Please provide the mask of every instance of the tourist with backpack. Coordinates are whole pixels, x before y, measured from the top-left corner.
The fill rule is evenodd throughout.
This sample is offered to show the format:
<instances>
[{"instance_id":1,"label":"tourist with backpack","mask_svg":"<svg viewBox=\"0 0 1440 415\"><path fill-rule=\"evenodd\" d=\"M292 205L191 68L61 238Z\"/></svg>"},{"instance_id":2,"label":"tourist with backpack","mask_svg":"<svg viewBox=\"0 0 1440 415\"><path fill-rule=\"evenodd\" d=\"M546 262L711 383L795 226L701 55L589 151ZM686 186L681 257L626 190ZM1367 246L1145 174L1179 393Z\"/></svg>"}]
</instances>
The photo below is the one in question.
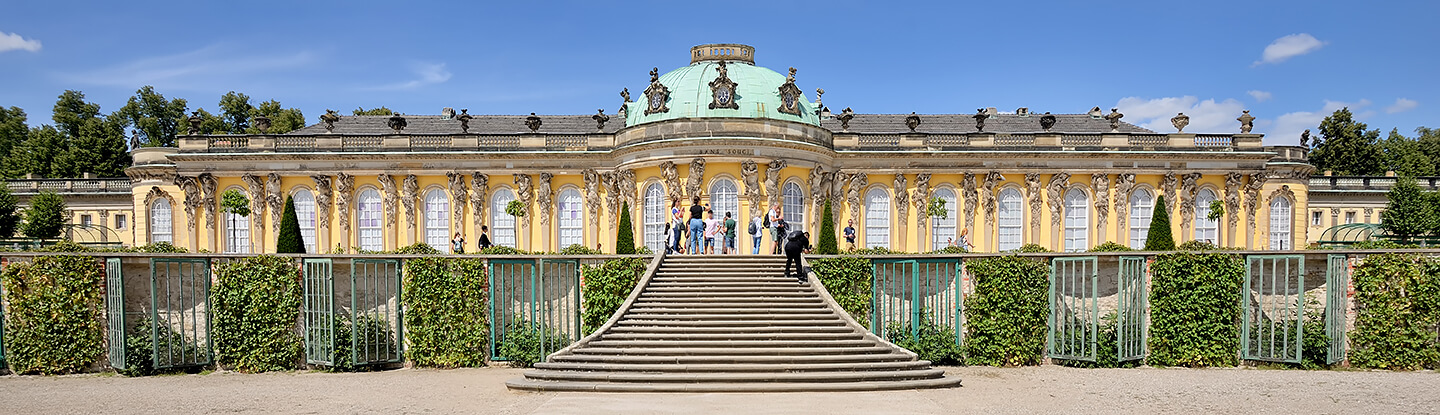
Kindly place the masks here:
<instances>
[{"instance_id":1,"label":"tourist with backpack","mask_svg":"<svg viewBox=\"0 0 1440 415\"><path fill-rule=\"evenodd\" d=\"M752 240L752 255L758 255L760 250L763 233L765 230L765 220L762 216L757 216L752 218L748 228L748 233Z\"/></svg>"}]
</instances>

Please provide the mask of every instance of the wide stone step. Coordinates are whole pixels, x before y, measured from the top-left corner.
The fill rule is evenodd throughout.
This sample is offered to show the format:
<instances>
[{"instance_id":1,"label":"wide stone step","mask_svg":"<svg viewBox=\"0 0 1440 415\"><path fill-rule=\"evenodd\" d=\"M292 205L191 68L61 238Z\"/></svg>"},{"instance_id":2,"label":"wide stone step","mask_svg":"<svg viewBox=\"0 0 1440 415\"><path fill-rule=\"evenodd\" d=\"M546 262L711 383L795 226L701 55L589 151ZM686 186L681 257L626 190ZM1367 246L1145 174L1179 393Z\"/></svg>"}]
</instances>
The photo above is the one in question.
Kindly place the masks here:
<instances>
[{"instance_id":1,"label":"wide stone step","mask_svg":"<svg viewBox=\"0 0 1440 415\"><path fill-rule=\"evenodd\" d=\"M910 355L892 351L886 353L864 354L819 354L797 355L674 355L628 354L621 355L607 354L564 354L551 357L554 362L578 362L620 364L809 364L832 363L895 362L905 362L916 361Z\"/></svg>"},{"instance_id":2,"label":"wide stone step","mask_svg":"<svg viewBox=\"0 0 1440 415\"><path fill-rule=\"evenodd\" d=\"M630 313L641 314L757 314L761 315L774 314L833 314L828 307L812 305L791 305L787 304L763 307L725 307L717 305L713 307L708 306L686 307L635 307L630 309Z\"/></svg>"},{"instance_id":3,"label":"wide stone step","mask_svg":"<svg viewBox=\"0 0 1440 415\"><path fill-rule=\"evenodd\" d=\"M739 329L753 329L769 327L785 327L836 326L846 326L845 321L840 319L838 315L833 315L826 318L803 318L791 320L768 318L741 318L706 320L696 319L652 319L627 317L617 322L616 327L731 327Z\"/></svg>"},{"instance_id":4,"label":"wide stone step","mask_svg":"<svg viewBox=\"0 0 1440 415\"><path fill-rule=\"evenodd\" d=\"M708 290L702 291L694 290L664 291L644 290L638 298L713 298L718 299L741 298L803 298L820 299L817 293L811 291L797 290L762 292L751 292L739 290L731 291L720 291Z\"/></svg>"},{"instance_id":5,"label":"wide stone step","mask_svg":"<svg viewBox=\"0 0 1440 415\"><path fill-rule=\"evenodd\" d=\"M796 372L819 371L871 371L924 369L930 367L930 362L922 360L894 361L782 364L749 363L733 364L660 364L638 363L621 364L582 362L539 362L534 365L535 369L552 370L593 371L597 372L608 371L620 371L666 373L727 372L737 373L746 372Z\"/></svg>"},{"instance_id":6,"label":"wide stone step","mask_svg":"<svg viewBox=\"0 0 1440 415\"><path fill-rule=\"evenodd\" d=\"M762 382L670 383L568 382L544 381L524 378L508 381L507 386L513 389L537 391L616 392L655 393L706 393L747 392L753 393L770 392L833 392L902 390L955 387L960 385L960 379L955 376L930 379L871 381L861 382Z\"/></svg>"},{"instance_id":7,"label":"wide stone step","mask_svg":"<svg viewBox=\"0 0 1440 415\"><path fill-rule=\"evenodd\" d=\"M624 318L639 320L671 321L704 320L744 320L751 319L767 321L792 320L808 321L817 320L840 319L834 312L823 314L818 313L796 314L757 314L717 313L695 314L694 313L676 314L647 313L639 314L626 314Z\"/></svg>"},{"instance_id":8,"label":"wide stone step","mask_svg":"<svg viewBox=\"0 0 1440 415\"><path fill-rule=\"evenodd\" d=\"M687 332L665 333L624 333L608 332L597 339L608 341L614 340L619 341L722 341L749 340L798 340L813 341L844 340L858 340L866 338L863 334L852 332L807 332L780 332L758 333L741 332L701 333Z\"/></svg>"},{"instance_id":9,"label":"wide stone step","mask_svg":"<svg viewBox=\"0 0 1440 415\"><path fill-rule=\"evenodd\" d=\"M753 355L786 356L835 355L881 354L894 352L889 347L879 346L849 347L761 347L745 348L723 347L587 347L572 348L571 354L606 355L636 355L669 356L681 355L740 356Z\"/></svg>"},{"instance_id":10,"label":"wide stone step","mask_svg":"<svg viewBox=\"0 0 1440 415\"><path fill-rule=\"evenodd\" d=\"M754 280L748 281L710 281L706 280L665 282L652 281L647 288L680 287L688 288L703 287L755 288L773 288L806 286L798 283L793 279L786 281L782 279L777 281Z\"/></svg>"},{"instance_id":11,"label":"wide stone step","mask_svg":"<svg viewBox=\"0 0 1440 415\"><path fill-rule=\"evenodd\" d=\"M660 349L679 348L831 348L876 347L876 342L869 340L860 339L850 340L773 340L767 339L743 340L648 340L625 339L621 340L596 340L588 342L585 346L589 348L656 348Z\"/></svg>"},{"instance_id":12,"label":"wide stone step","mask_svg":"<svg viewBox=\"0 0 1440 415\"><path fill-rule=\"evenodd\" d=\"M720 294L733 294L738 293L743 294L766 295L777 293L804 293L808 295L817 295L809 286L791 283L776 286L758 287L698 287L685 285L671 286L647 286L642 293L694 293L719 295Z\"/></svg>"},{"instance_id":13,"label":"wide stone step","mask_svg":"<svg viewBox=\"0 0 1440 415\"><path fill-rule=\"evenodd\" d=\"M761 282L784 283L794 283L796 278L792 276L787 278L783 276L779 272L773 273L749 275L736 275L728 273L717 272L707 275L682 276L676 275L671 275L657 276L652 279L652 283L658 283L662 282L673 283L716 282Z\"/></svg>"},{"instance_id":14,"label":"wide stone step","mask_svg":"<svg viewBox=\"0 0 1440 415\"><path fill-rule=\"evenodd\" d=\"M790 334L822 333L835 334L847 334L860 333L847 326L843 324L817 325L799 325L755 326L751 325L743 326L641 326L618 324L612 327L606 334L634 334L638 335L651 334L681 334L685 335L700 334Z\"/></svg>"},{"instance_id":15,"label":"wide stone step","mask_svg":"<svg viewBox=\"0 0 1440 415\"><path fill-rule=\"evenodd\" d=\"M659 299L642 297L632 305L636 308L654 308L658 307L667 308L709 307L752 308L788 307L799 307L804 306L828 308L820 299L808 299L762 298L739 302L729 299Z\"/></svg>"},{"instance_id":16,"label":"wide stone step","mask_svg":"<svg viewBox=\"0 0 1440 415\"><path fill-rule=\"evenodd\" d=\"M723 382L844 382L885 381L938 378L944 375L944 371L939 369L914 369L910 370L878 371L860 371L769 373L744 372L740 373L651 373L621 372L592 372L570 371L535 370L525 372L525 377L531 379L553 381L604 382L698 383Z\"/></svg>"}]
</instances>

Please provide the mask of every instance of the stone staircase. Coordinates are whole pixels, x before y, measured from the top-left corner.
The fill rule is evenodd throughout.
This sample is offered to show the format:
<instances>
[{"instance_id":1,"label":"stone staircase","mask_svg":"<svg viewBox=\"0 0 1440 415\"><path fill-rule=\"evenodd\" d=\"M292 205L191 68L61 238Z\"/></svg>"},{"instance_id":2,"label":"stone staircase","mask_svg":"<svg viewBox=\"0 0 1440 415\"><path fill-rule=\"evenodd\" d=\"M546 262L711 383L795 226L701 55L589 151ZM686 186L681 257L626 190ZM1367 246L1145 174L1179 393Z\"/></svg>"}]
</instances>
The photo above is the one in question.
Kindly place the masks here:
<instances>
[{"instance_id":1,"label":"stone staircase","mask_svg":"<svg viewBox=\"0 0 1440 415\"><path fill-rule=\"evenodd\" d=\"M948 377L914 354L872 335L843 312L815 278L803 285L783 276L783 256L668 256L646 274L616 316L590 336L550 356L521 378L506 382L511 389L541 391L688 392L867 391L959 386L960 378Z\"/></svg>"}]
</instances>

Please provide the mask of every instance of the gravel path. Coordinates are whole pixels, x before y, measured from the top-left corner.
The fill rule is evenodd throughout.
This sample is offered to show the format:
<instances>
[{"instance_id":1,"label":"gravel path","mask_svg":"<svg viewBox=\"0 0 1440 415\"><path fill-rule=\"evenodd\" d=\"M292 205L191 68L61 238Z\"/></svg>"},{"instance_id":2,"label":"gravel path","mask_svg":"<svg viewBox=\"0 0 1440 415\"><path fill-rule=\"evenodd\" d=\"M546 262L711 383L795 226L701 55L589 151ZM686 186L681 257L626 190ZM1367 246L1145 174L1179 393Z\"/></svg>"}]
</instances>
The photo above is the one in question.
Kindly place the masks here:
<instances>
[{"instance_id":1,"label":"gravel path","mask_svg":"<svg viewBox=\"0 0 1440 415\"><path fill-rule=\"evenodd\" d=\"M521 370L504 368L445 370L409 369L375 373L325 373L303 372L250 375L222 373L134 378L100 375L49 377L0 376L0 406L4 413L417 413L556 414L741 413L915 414L992 413L1294 413L1317 414L1342 413L1440 413L1440 374L1429 372L1301 371L1244 369L1076 369L1046 366L1004 369L972 367L947 368L948 373L964 378L964 386L956 389L868 393L720 394L677 394L667 395L510 392L502 382L520 375Z\"/></svg>"}]
</instances>

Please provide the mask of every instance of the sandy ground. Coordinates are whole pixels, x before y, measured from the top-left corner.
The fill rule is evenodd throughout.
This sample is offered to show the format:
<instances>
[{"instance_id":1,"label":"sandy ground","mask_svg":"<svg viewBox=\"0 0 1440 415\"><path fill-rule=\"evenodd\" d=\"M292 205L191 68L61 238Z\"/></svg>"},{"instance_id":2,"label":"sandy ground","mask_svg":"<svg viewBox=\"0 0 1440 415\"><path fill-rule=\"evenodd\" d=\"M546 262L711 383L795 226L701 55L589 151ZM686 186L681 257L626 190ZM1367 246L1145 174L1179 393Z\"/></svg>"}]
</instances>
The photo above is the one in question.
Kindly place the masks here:
<instances>
[{"instance_id":1,"label":"sandy ground","mask_svg":"<svg viewBox=\"0 0 1440 415\"><path fill-rule=\"evenodd\" d=\"M1076 369L1048 366L1008 369L965 367L947 369L950 375L963 377L965 386L955 389L864 393L691 394L528 393L507 391L502 382L520 375L521 370L505 368L446 370L408 369L374 373L276 373L252 375L221 373L134 378L100 375L49 377L0 376L0 414L50 413L425 413L544 414L793 413L856 414L1054 413L1271 413L1338 414L1440 413L1440 372L1302 371L1245 369Z\"/></svg>"}]
</instances>

